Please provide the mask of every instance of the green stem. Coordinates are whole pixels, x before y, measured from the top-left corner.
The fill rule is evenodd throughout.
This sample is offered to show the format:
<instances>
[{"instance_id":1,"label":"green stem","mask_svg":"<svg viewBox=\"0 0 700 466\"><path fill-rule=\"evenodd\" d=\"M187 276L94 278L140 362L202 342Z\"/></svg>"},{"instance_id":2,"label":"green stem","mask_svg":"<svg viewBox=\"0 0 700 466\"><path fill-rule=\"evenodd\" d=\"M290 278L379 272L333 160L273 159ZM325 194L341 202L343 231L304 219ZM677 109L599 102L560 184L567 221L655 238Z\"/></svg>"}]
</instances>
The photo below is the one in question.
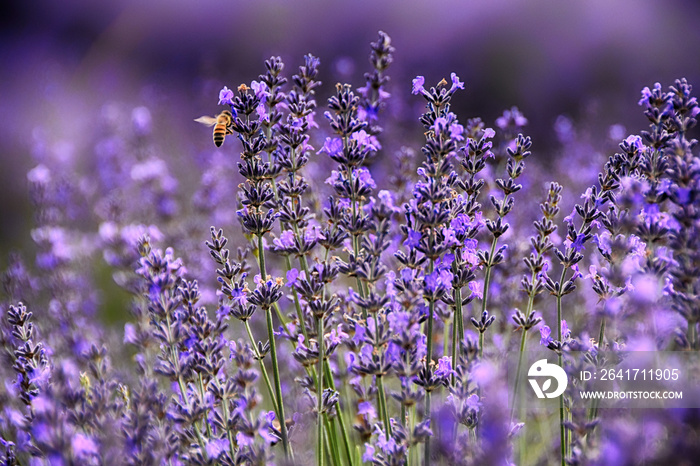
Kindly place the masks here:
<instances>
[{"instance_id":1,"label":"green stem","mask_svg":"<svg viewBox=\"0 0 700 466\"><path fill-rule=\"evenodd\" d=\"M344 453L350 466L354 464L350 447L349 435L344 420L344 413L340 406L338 406L337 411L338 420L342 436ZM329 361L325 360L324 369L326 376L327 383L332 390L336 391L335 383L332 375ZM349 397L345 398L349 400Z\"/></svg>"},{"instance_id":2,"label":"green stem","mask_svg":"<svg viewBox=\"0 0 700 466\"><path fill-rule=\"evenodd\" d=\"M406 418L407 414L406 405L402 403L401 406L401 422L404 427L404 429L407 425L407 420Z\"/></svg>"},{"instance_id":3,"label":"green stem","mask_svg":"<svg viewBox=\"0 0 700 466\"><path fill-rule=\"evenodd\" d=\"M696 342L697 334L697 328L696 330L697 323L692 321L688 321L687 340L688 338L689 345L691 350L697 348Z\"/></svg>"},{"instance_id":4,"label":"green stem","mask_svg":"<svg viewBox=\"0 0 700 466\"><path fill-rule=\"evenodd\" d=\"M333 466L334 462L331 451L332 451L329 440L330 436L330 433L324 437L324 440L322 453L324 456L324 461L328 460L330 465ZM325 429L328 430L329 426L327 419L325 419L323 424Z\"/></svg>"},{"instance_id":5,"label":"green stem","mask_svg":"<svg viewBox=\"0 0 700 466\"><path fill-rule=\"evenodd\" d=\"M329 452L329 457L334 465L341 466L342 464L337 446L338 445L335 424L335 419L331 418L325 417L326 430L328 434L327 444Z\"/></svg>"},{"instance_id":6,"label":"green stem","mask_svg":"<svg viewBox=\"0 0 700 466\"><path fill-rule=\"evenodd\" d=\"M284 404L282 394L281 385L277 355L276 346L274 338L272 312L270 308L265 309L268 332L268 338L270 341L270 348L276 397L277 403L277 415L280 425L280 430L285 458L288 458L290 455L284 409Z\"/></svg>"},{"instance_id":7,"label":"green stem","mask_svg":"<svg viewBox=\"0 0 700 466\"><path fill-rule=\"evenodd\" d=\"M520 345L519 356L514 385L513 394L511 401L512 402L510 419L512 423L514 417L514 413L515 409L519 386L519 382L524 352L525 351L527 331L523 327Z\"/></svg>"},{"instance_id":8,"label":"green stem","mask_svg":"<svg viewBox=\"0 0 700 466\"><path fill-rule=\"evenodd\" d=\"M494 236L491 245L488 260L486 267L483 291L482 307L481 311L482 315L487 310L487 306L489 289L494 254L497 242L497 237ZM481 360L483 356L484 337L483 332L480 332L479 339L479 356ZM476 317L481 319L481 316ZM479 390L479 396L481 395Z\"/></svg>"},{"instance_id":9,"label":"green stem","mask_svg":"<svg viewBox=\"0 0 700 466\"><path fill-rule=\"evenodd\" d=\"M448 356L450 349L449 351L450 345L449 346L450 336L450 323L449 319L445 321L444 320L443 331L443 357Z\"/></svg>"},{"instance_id":10,"label":"green stem","mask_svg":"<svg viewBox=\"0 0 700 466\"><path fill-rule=\"evenodd\" d=\"M408 422L409 426L409 431L408 434L412 437L415 426L416 414L416 404L413 404L410 409L408 414L409 418ZM417 445L413 447L409 447L408 455L409 457L409 466L412 466L416 464L418 460L417 457L418 452L417 449Z\"/></svg>"},{"instance_id":11,"label":"green stem","mask_svg":"<svg viewBox=\"0 0 700 466\"><path fill-rule=\"evenodd\" d=\"M521 339L519 357L513 393L511 414L510 418L512 423L514 416L514 410L518 393L521 369L522 365L523 354L525 350L526 340L526 334L529 329L523 328L523 333ZM528 302L525 314L526 318L529 318L534 306L535 292L533 289L528 295ZM533 283L536 277L536 273L534 270L531 274L530 283ZM541 252L537 257L542 257Z\"/></svg>"},{"instance_id":12,"label":"green stem","mask_svg":"<svg viewBox=\"0 0 700 466\"><path fill-rule=\"evenodd\" d=\"M567 445L567 441L565 425L565 420L564 397L560 395L559 400L560 428L560 439L561 461L562 466L566 466ZM562 314L561 295L564 285L564 280L567 269L565 266L562 271L559 283L560 288L557 294L557 329L558 341L562 343L562 332L561 328ZM558 352L558 365L563 368L563 359L561 351Z\"/></svg>"},{"instance_id":13,"label":"green stem","mask_svg":"<svg viewBox=\"0 0 700 466\"><path fill-rule=\"evenodd\" d=\"M344 416L342 410L338 408L338 422L340 426L343 438L344 449L349 464L353 465L352 455L350 452L350 442L348 432L344 420ZM300 304L297 291L293 288L293 294L297 316L300 322L300 328L307 341L309 341L308 334L304 321L303 315ZM324 362L324 366L326 381L331 389L336 390L330 369L329 361L326 359ZM300 256L299 261L303 271L309 276L308 268L308 264L304 256ZM317 384L316 372L314 368L310 366L307 371L315 385ZM287 271L291 270L291 261L289 256L285 256ZM296 348L295 342L289 340L293 347ZM284 326L284 321L281 316L280 318ZM326 286L324 283L324 295ZM280 315L278 310L278 316Z\"/></svg>"},{"instance_id":14,"label":"green stem","mask_svg":"<svg viewBox=\"0 0 700 466\"><path fill-rule=\"evenodd\" d=\"M275 407L275 414L278 411L276 399L267 373L263 362L261 360L261 369L271 398ZM342 412L339 412L338 417L346 450L350 449L350 443ZM274 303L275 310L277 315L285 329L286 333L290 334L283 316L279 308L278 303ZM305 370L315 385L317 384L316 371L314 367L305 367ZM297 292L293 289L298 318L303 322L300 305ZM247 331L253 345L253 350L257 356L257 348L255 345L255 340L246 320ZM288 340L293 350L297 348L294 340ZM287 255L287 271L291 269L291 263ZM328 371L331 369L327 360L325 362ZM293 453L290 447L290 457L293 457ZM307 263L299 261L303 267ZM334 384L331 384L331 388L335 390ZM305 329L305 326L302 326L302 333ZM354 464L350 459L349 464ZM351 456L348 452L347 457ZM327 379L330 376L326 375Z\"/></svg>"},{"instance_id":15,"label":"green stem","mask_svg":"<svg viewBox=\"0 0 700 466\"><path fill-rule=\"evenodd\" d=\"M487 304L489 288L494 254L497 243L497 237L494 236L491 244L488 262L486 265L485 277L483 291L482 310L481 308L482 314L487 308Z\"/></svg>"},{"instance_id":16,"label":"green stem","mask_svg":"<svg viewBox=\"0 0 700 466\"><path fill-rule=\"evenodd\" d=\"M285 458L289 458L290 454L287 433L284 410L284 404L282 394L274 332L274 327L272 315L272 309L267 306L264 310L266 315L266 319L273 372L277 405L277 410L276 414L280 425L280 429L281 437ZM266 280L265 258L263 244L263 236L258 234L258 256L260 268L261 280Z\"/></svg>"},{"instance_id":17,"label":"green stem","mask_svg":"<svg viewBox=\"0 0 700 466\"><path fill-rule=\"evenodd\" d=\"M350 450L350 443L346 426L344 420L342 410L339 405L337 411L337 415L343 437L344 451L350 465L353 465L352 457ZM319 373L325 374L325 381L329 388L336 391L335 385L330 368L330 364L327 358L322 356L320 360L323 362L323 367L319 366ZM308 277L310 276L309 272L308 263L305 256L301 255L299 258L300 265ZM328 440L332 446L337 452L337 437L333 430L332 434L329 430L329 436ZM327 296L327 287L324 282L323 289L323 294L325 300ZM299 319L303 321L303 316L299 306L297 309ZM295 301L298 305L298 298L295 290ZM295 225L295 231L299 231ZM319 341L323 342L322 336ZM326 249L326 260L328 251ZM317 385L321 380L316 381ZM301 330L304 331L304 326ZM323 350L326 350L324 345ZM362 288L360 292L362 295Z\"/></svg>"},{"instance_id":18,"label":"green stem","mask_svg":"<svg viewBox=\"0 0 700 466\"><path fill-rule=\"evenodd\" d=\"M273 303L273 307L278 318L286 334L291 335L291 333L288 328L286 320L280 309L278 302ZM297 348L293 340L289 340L289 341L293 348ZM258 265L260 266L259 255L256 255L258 261ZM293 290L295 294L296 294L296 290ZM264 263L263 266L264 268Z\"/></svg>"},{"instance_id":19,"label":"green stem","mask_svg":"<svg viewBox=\"0 0 700 466\"><path fill-rule=\"evenodd\" d=\"M273 307L278 318L286 334L291 335L285 318L277 302L275 302L274 304L273 302Z\"/></svg>"},{"instance_id":20,"label":"green stem","mask_svg":"<svg viewBox=\"0 0 700 466\"><path fill-rule=\"evenodd\" d=\"M484 332L479 332L479 359L483 359L483 355L484 337Z\"/></svg>"},{"instance_id":21,"label":"green stem","mask_svg":"<svg viewBox=\"0 0 700 466\"><path fill-rule=\"evenodd\" d=\"M601 327L600 325L598 344L599 351L602 351L604 346L604 337L606 322L604 315L601 320ZM594 399L591 408L589 412L588 418L589 422L593 420L597 415L597 411L599 403L597 399Z\"/></svg>"},{"instance_id":22,"label":"green stem","mask_svg":"<svg viewBox=\"0 0 700 466\"><path fill-rule=\"evenodd\" d=\"M462 349L464 345L464 333L465 335L464 326L464 313L460 303L460 305L458 308L457 330L458 334L458 340L459 348ZM461 296L461 290L460 292L460 298Z\"/></svg>"},{"instance_id":23,"label":"green stem","mask_svg":"<svg viewBox=\"0 0 700 466\"><path fill-rule=\"evenodd\" d=\"M452 347L452 367L454 370L457 366L457 354L458 356L457 348L462 346L463 330L460 334L462 323L462 299L461 286L454 289L454 294L455 306L453 318ZM457 267L456 260L453 260L452 266L453 272L457 272ZM452 381L454 384L454 373L452 376Z\"/></svg>"},{"instance_id":24,"label":"green stem","mask_svg":"<svg viewBox=\"0 0 700 466\"><path fill-rule=\"evenodd\" d=\"M352 188L351 194L352 214L352 222L354 223L357 219L357 212L361 209L358 203L359 203L354 190L354 183L349 184ZM359 254L360 239L358 235L353 234L352 238L353 252L356 261ZM366 295L365 290L362 282L359 276L356 276L358 291L363 299ZM354 167L350 166L350 171L349 176L351 181L353 179L354 171ZM362 313L365 320L369 317L367 311L364 307ZM344 147L347 147L347 137L344 137Z\"/></svg>"},{"instance_id":25,"label":"green stem","mask_svg":"<svg viewBox=\"0 0 700 466\"><path fill-rule=\"evenodd\" d=\"M383 379L382 375L377 375L376 378L378 393L379 406L382 418L385 425L385 434L386 440L389 440L391 436L391 425L389 419L386 401L386 397L383 383Z\"/></svg>"},{"instance_id":26,"label":"green stem","mask_svg":"<svg viewBox=\"0 0 700 466\"><path fill-rule=\"evenodd\" d=\"M235 458L236 443L235 443L232 431L229 425L230 414L228 408L228 401L224 398L222 405L223 405L224 421L226 423L226 427L227 437L229 442L230 454L232 459Z\"/></svg>"},{"instance_id":27,"label":"green stem","mask_svg":"<svg viewBox=\"0 0 700 466\"><path fill-rule=\"evenodd\" d=\"M432 297L429 302L429 312L427 330L427 351L426 364L429 368L432 361L432 333L435 303ZM425 394L425 407L424 418L431 419L431 391L427 390ZM430 437L427 437L425 442L424 453L424 465L430 465ZM434 269L434 258L430 259L429 273L433 273ZM432 238L433 232L431 228L431 240Z\"/></svg>"},{"instance_id":28,"label":"green stem","mask_svg":"<svg viewBox=\"0 0 700 466\"><path fill-rule=\"evenodd\" d=\"M402 402L401 407L401 422L404 427L408 426L410 422L407 416L410 416L409 410L407 410L407 406ZM404 350L404 357L405 367L410 369L410 355L408 350ZM406 378L407 380L411 380L407 373ZM416 405L411 405L414 406Z\"/></svg>"},{"instance_id":29,"label":"green stem","mask_svg":"<svg viewBox=\"0 0 700 466\"><path fill-rule=\"evenodd\" d=\"M457 367L457 348L461 345L459 336L459 322L458 322L461 312L455 309L452 325L452 368ZM454 382L454 373L452 376L452 382Z\"/></svg>"},{"instance_id":30,"label":"green stem","mask_svg":"<svg viewBox=\"0 0 700 466\"><path fill-rule=\"evenodd\" d=\"M305 321L301 307L299 299L297 290L293 287L292 288L293 296L294 300L295 308L299 322L299 325L303 335L305 337L305 341L309 341L308 333L305 325ZM292 266L291 261L289 256L287 255L285 259L287 271L291 270Z\"/></svg>"},{"instance_id":31,"label":"green stem","mask_svg":"<svg viewBox=\"0 0 700 466\"><path fill-rule=\"evenodd\" d=\"M318 386L318 380L316 371L318 367L312 366L305 366L304 370L311 379L313 385L316 387ZM330 459L330 446L329 440L331 437L330 433L328 430L327 417L324 417L324 425L326 429L327 435L324 436L324 448ZM328 365L328 361L326 358L325 365ZM326 372L326 378L328 378L328 372ZM328 367L327 371L331 369Z\"/></svg>"},{"instance_id":32,"label":"green stem","mask_svg":"<svg viewBox=\"0 0 700 466\"><path fill-rule=\"evenodd\" d=\"M258 236L258 247L256 256L261 273L261 280L265 281L267 277L266 272L265 264L264 251L262 243L262 236ZM284 328L286 334L291 334L288 329L286 321L277 302L274 302L273 306L280 322ZM255 345L254 339L250 339L253 341L253 345ZM294 290L294 291L296 295L296 290Z\"/></svg>"},{"instance_id":33,"label":"green stem","mask_svg":"<svg viewBox=\"0 0 700 466\"><path fill-rule=\"evenodd\" d=\"M317 449L318 453L317 458L317 464L320 466L324 466L323 441L323 413L322 409L323 383L324 376L323 371L323 366L325 349L324 340L324 319L323 316L317 318L317 335L319 355L319 367L317 373L318 380L317 391Z\"/></svg>"},{"instance_id":34,"label":"green stem","mask_svg":"<svg viewBox=\"0 0 700 466\"><path fill-rule=\"evenodd\" d=\"M566 465L566 456L567 448L566 441L565 416L565 410L564 405L563 396L559 396L559 401L560 427L560 439L561 461L561 465L564 466ZM561 368L563 366L562 361L562 356L563 355L559 354L558 361Z\"/></svg>"},{"instance_id":35,"label":"green stem","mask_svg":"<svg viewBox=\"0 0 700 466\"><path fill-rule=\"evenodd\" d=\"M244 326L250 339L254 354L259 363L268 392L269 395L273 403L274 409L277 414L278 411L278 406L277 399L274 393L263 359L258 352L255 339L252 333L248 320L244 321Z\"/></svg>"},{"instance_id":36,"label":"green stem","mask_svg":"<svg viewBox=\"0 0 700 466\"><path fill-rule=\"evenodd\" d=\"M200 393L201 399L204 400L206 391L205 390L203 381L201 373L199 374L198 375L198 386ZM209 438L212 438L212 434L211 427L210 423L205 421L204 423L206 427L207 434ZM204 417L206 419L208 415L208 412L205 408Z\"/></svg>"},{"instance_id":37,"label":"green stem","mask_svg":"<svg viewBox=\"0 0 700 466\"><path fill-rule=\"evenodd\" d=\"M431 458L431 452L430 437L427 437L425 442L424 457L424 465L430 465L431 463L430 456ZM431 406L431 391L426 391L425 398L425 407L426 413L423 415L430 418Z\"/></svg>"}]
</instances>

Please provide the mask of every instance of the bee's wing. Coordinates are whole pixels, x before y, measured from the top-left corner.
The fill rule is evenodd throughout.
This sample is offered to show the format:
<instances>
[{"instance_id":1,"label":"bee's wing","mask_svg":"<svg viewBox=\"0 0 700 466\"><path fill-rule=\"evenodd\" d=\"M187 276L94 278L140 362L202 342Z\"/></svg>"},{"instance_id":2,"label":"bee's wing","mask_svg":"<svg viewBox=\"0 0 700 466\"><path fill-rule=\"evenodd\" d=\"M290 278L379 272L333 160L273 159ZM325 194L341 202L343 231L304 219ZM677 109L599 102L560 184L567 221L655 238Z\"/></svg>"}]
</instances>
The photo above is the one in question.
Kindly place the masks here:
<instances>
[{"instance_id":1,"label":"bee's wing","mask_svg":"<svg viewBox=\"0 0 700 466\"><path fill-rule=\"evenodd\" d=\"M208 116L202 116L194 120L195 121L203 124L208 126L212 126L216 124L217 120L216 118Z\"/></svg>"}]
</instances>

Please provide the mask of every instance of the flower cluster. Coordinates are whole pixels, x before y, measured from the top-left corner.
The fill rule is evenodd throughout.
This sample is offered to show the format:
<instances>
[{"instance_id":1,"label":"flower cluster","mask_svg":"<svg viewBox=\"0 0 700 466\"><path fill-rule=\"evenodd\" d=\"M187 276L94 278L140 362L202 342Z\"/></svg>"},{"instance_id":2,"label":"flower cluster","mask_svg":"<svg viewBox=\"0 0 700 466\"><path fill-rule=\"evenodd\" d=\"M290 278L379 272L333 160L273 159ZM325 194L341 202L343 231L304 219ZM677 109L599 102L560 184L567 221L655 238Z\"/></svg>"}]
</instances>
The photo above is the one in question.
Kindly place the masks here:
<instances>
[{"instance_id":1,"label":"flower cluster","mask_svg":"<svg viewBox=\"0 0 700 466\"><path fill-rule=\"evenodd\" d=\"M34 267L13 254L2 281L6 296L0 303L0 340L5 350L0 397L1 464L75 464L372 465L595 464L659 463L698 449L696 420L688 411L649 414L645 421L659 427L649 434L657 447L634 453L626 446L639 440L632 413L579 408L564 394L556 416L540 416L515 401L525 396L520 380L528 347L548 352L569 375L593 367L611 367L620 349L700 351L700 209L700 164L692 131L700 109L687 81L644 89L639 103L651 126L624 139L591 178L582 175L583 193L573 191L564 174L545 169L550 162L524 130L529 122L517 107L509 108L489 126L479 118L462 118L453 110L466 86L455 72L431 86L423 75L393 84L388 75L395 51L386 33L370 46L370 67L360 88L338 82L318 118L321 61L310 54L290 77L280 57L271 57L255 81L221 89L217 101L224 109L214 127L216 146L189 204L172 170L151 139L152 123L148 108L134 109L130 129L118 129L119 111L104 112L115 133L96 143L97 175L76 181L58 166L40 163L27 174L36 215ZM422 104L420 142L390 125L388 108L404 101ZM118 309L123 332L98 320L103 308ZM511 354L517 356L516 383L509 387L504 369ZM567 132L566 120L557 120L558 133Z\"/></svg>"}]
</instances>

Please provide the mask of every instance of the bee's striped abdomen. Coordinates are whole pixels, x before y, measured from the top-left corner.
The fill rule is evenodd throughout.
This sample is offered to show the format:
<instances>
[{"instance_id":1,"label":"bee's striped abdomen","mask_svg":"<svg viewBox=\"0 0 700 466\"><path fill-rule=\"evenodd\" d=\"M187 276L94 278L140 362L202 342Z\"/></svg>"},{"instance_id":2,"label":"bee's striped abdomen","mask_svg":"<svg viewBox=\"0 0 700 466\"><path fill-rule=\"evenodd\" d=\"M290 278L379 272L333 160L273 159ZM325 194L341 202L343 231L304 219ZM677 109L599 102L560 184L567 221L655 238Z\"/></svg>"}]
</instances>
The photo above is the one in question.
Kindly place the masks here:
<instances>
[{"instance_id":1,"label":"bee's striped abdomen","mask_svg":"<svg viewBox=\"0 0 700 466\"><path fill-rule=\"evenodd\" d=\"M217 147L221 147L225 139L225 137L228 133L228 127L232 121L232 115L230 111L226 110L217 116L217 121L213 133L213 139L214 143Z\"/></svg>"}]
</instances>

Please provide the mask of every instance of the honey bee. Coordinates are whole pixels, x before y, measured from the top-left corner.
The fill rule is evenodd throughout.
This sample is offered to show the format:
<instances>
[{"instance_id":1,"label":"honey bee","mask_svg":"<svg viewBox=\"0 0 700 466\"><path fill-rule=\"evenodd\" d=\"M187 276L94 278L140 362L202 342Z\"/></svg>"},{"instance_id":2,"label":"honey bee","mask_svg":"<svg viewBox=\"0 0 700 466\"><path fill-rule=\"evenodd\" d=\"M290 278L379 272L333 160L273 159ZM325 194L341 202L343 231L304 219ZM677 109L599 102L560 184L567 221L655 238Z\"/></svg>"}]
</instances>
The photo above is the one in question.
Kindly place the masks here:
<instances>
[{"instance_id":1,"label":"honey bee","mask_svg":"<svg viewBox=\"0 0 700 466\"><path fill-rule=\"evenodd\" d=\"M227 129L232 122L232 113L228 110L224 110L216 117L203 116L194 120L208 126L214 126L213 135L213 139L214 143L217 147L221 147L224 141L226 135L232 134L232 130Z\"/></svg>"}]
</instances>

